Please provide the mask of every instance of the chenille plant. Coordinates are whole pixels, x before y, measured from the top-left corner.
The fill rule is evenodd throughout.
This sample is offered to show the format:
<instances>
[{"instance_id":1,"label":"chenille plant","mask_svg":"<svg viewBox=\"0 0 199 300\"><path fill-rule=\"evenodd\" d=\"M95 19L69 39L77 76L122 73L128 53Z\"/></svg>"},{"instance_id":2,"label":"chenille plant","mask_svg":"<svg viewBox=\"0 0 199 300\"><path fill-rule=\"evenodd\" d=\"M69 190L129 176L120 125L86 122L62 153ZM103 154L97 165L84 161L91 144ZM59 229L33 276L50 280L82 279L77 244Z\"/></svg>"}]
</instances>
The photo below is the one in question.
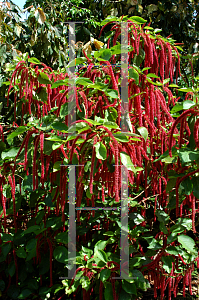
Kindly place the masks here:
<instances>
[{"instance_id":1,"label":"chenille plant","mask_svg":"<svg viewBox=\"0 0 199 300\"><path fill-rule=\"evenodd\" d=\"M184 298L187 285L192 295L191 279L193 271L199 267L197 224L199 208L199 183L198 118L197 79L193 89L179 88L178 81L181 75L178 46L173 39L163 37L140 17L123 18L109 17L102 22L100 37L109 28L104 47L87 55L84 50L82 56L69 64L85 64L76 72L75 87L71 85L71 78L65 69L56 72L35 58L23 54L23 59L15 63L15 68L8 83L7 100L8 110L14 110L14 116L9 118L10 127L0 126L0 149L1 153L0 166L0 212L1 216L0 255L1 268L0 277L0 289L2 294L14 299L45 299L54 297L58 299L103 299L107 300L136 299L153 284L154 298L158 297L162 300L167 292L169 300L176 296L182 284ZM76 207L118 207L118 210L77 211L76 227L77 231L76 258L77 270L72 280L59 278L68 276L68 220L69 208L68 199L69 175L68 164L78 165L76 169ZM128 223L129 257L129 275L136 279L112 279L120 276L120 228L121 171L120 164L128 168L128 194L129 218ZM128 88L129 128L121 131L120 124L124 113L120 94L121 82L121 21L128 23ZM77 111L76 122L72 119Z\"/></svg>"}]
</instances>

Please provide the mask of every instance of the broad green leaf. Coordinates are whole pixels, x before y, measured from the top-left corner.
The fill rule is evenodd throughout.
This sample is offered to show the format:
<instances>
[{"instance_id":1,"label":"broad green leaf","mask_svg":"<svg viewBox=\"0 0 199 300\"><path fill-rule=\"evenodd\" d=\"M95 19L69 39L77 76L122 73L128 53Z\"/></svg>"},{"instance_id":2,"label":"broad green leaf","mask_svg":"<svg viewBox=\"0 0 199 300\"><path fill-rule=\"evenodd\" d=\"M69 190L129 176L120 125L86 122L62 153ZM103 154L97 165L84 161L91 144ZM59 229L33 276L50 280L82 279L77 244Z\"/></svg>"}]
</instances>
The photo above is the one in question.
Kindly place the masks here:
<instances>
[{"instance_id":1,"label":"broad green leaf","mask_svg":"<svg viewBox=\"0 0 199 300\"><path fill-rule=\"evenodd\" d=\"M167 87L171 88L169 87L174 87L178 88L178 85L176 84L171 84Z\"/></svg>"},{"instance_id":2,"label":"broad green leaf","mask_svg":"<svg viewBox=\"0 0 199 300\"><path fill-rule=\"evenodd\" d=\"M18 299L25 299L29 296L32 295L32 291L29 289L22 289L22 290L19 296L18 295Z\"/></svg>"},{"instance_id":3,"label":"broad green leaf","mask_svg":"<svg viewBox=\"0 0 199 300\"><path fill-rule=\"evenodd\" d=\"M66 124L61 122L55 122L51 124L52 129L57 130L61 132L67 133L68 128Z\"/></svg>"},{"instance_id":4,"label":"broad green leaf","mask_svg":"<svg viewBox=\"0 0 199 300\"><path fill-rule=\"evenodd\" d=\"M100 276L100 280L103 282L107 280L110 276L111 275L111 271L108 269L103 269L102 271L101 269Z\"/></svg>"},{"instance_id":5,"label":"broad green leaf","mask_svg":"<svg viewBox=\"0 0 199 300\"><path fill-rule=\"evenodd\" d=\"M24 231L24 234L28 234L34 232L39 229L40 229L40 226L38 225L34 225L30 227Z\"/></svg>"},{"instance_id":6,"label":"broad green leaf","mask_svg":"<svg viewBox=\"0 0 199 300\"><path fill-rule=\"evenodd\" d=\"M19 258L26 258L27 255L25 250L24 247L19 247L21 248L17 249L16 254Z\"/></svg>"},{"instance_id":7,"label":"broad green leaf","mask_svg":"<svg viewBox=\"0 0 199 300\"><path fill-rule=\"evenodd\" d=\"M37 79L38 79L39 83L44 84L51 84L52 83L47 74L42 72L40 72L40 73Z\"/></svg>"},{"instance_id":8,"label":"broad green leaf","mask_svg":"<svg viewBox=\"0 0 199 300\"><path fill-rule=\"evenodd\" d=\"M59 136L53 135L47 138L44 139L55 142L63 142L63 139Z\"/></svg>"},{"instance_id":9,"label":"broad green leaf","mask_svg":"<svg viewBox=\"0 0 199 300\"><path fill-rule=\"evenodd\" d=\"M180 91L187 93L189 92L193 92L195 91L191 88L181 88L177 90Z\"/></svg>"},{"instance_id":10,"label":"broad green leaf","mask_svg":"<svg viewBox=\"0 0 199 300\"><path fill-rule=\"evenodd\" d=\"M106 253L102 250L98 250L94 253L94 257L99 259L105 263L107 263L107 257Z\"/></svg>"},{"instance_id":11,"label":"broad green leaf","mask_svg":"<svg viewBox=\"0 0 199 300\"><path fill-rule=\"evenodd\" d=\"M16 262L12 261L11 262L8 266L8 272L11 277L15 274L16 266L15 268L15 263Z\"/></svg>"},{"instance_id":12,"label":"broad green leaf","mask_svg":"<svg viewBox=\"0 0 199 300\"><path fill-rule=\"evenodd\" d=\"M182 163L186 163L194 161L199 159L199 151L191 151L185 148L180 148L182 149L177 150L177 152L182 162Z\"/></svg>"},{"instance_id":13,"label":"broad green leaf","mask_svg":"<svg viewBox=\"0 0 199 300\"><path fill-rule=\"evenodd\" d=\"M112 56L112 53L110 49L104 49L100 51L100 55L96 58L100 61L109 61Z\"/></svg>"},{"instance_id":14,"label":"broad green leaf","mask_svg":"<svg viewBox=\"0 0 199 300\"><path fill-rule=\"evenodd\" d=\"M34 57L31 58L29 58L28 61L29 63L40 64L42 63L36 58Z\"/></svg>"},{"instance_id":15,"label":"broad green leaf","mask_svg":"<svg viewBox=\"0 0 199 300\"><path fill-rule=\"evenodd\" d=\"M5 258L7 255L10 251L12 247L11 243L5 243L7 244L3 244L1 248L1 249L2 252Z\"/></svg>"},{"instance_id":16,"label":"broad green leaf","mask_svg":"<svg viewBox=\"0 0 199 300\"><path fill-rule=\"evenodd\" d=\"M140 224L145 220L143 216L137 213L130 213L129 216L130 220L131 218L135 224L138 225Z\"/></svg>"},{"instance_id":17,"label":"broad green leaf","mask_svg":"<svg viewBox=\"0 0 199 300\"><path fill-rule=\"evenodd\" d=\"M11 140L15 137L25 132L26 130L27 132L27 127L25 126L21 126L19 127L13 132L7 136L7 140Z\"/></svg>"},{"instance_id":18,"label":"broad green leaf","mask_svg":"<svg viewBox=\"0 0 199 300\"><path fill-rule=\"evenodd\" d=\"M186 235L179 235L178 237L178 241L183 247L184 248L190 252L195 252L194 246L195 248L195 243L193 239L190 237Z\"/></svg>"},{"instance_id":19,"label":"broad green leaf","mask_svg":"<svg viewBox=\"0 0 199 300\"><path fill-rule=\"evenodd\" d=\"M105 146L102 142L97 142L94 146L96 150L96 157L99 159L105 160L107 157L107 150Z\"/></svg>"},{"instance_id":20,"label":"broad green leaf","mask_svg":"<svg viewBox=\"0 0 199 300\"><path fill-rule=\"evenodd\" d=\"M113 295L112 284L109 282L107 282L105 287L104 294L104 300L113 300Z\"/></svg>"},{"instance_id":21,"label":"broad green leaf","mask_svg":"<svg viewBox=\"0 0 199 300\"><path fill-rule=\"evenodd\" d=\"M134 22L139 24L143 24L147 22L148 21L140 17L136 16L133 16L129 18L130 20Z\"/></svg>"},{"instance_id":22,"label":"broad green leaf","mask_svg":"<svg viewBox=\"0 0 199 300\"><path fill-rule=\"evenodd\" d=\"M132 294L137 295L137 291L135 283L130 283L125 280L122 280L122 287L128 294Z\"/></svg>"},{"instance_id":23,"label":"broad green leaf","mask_svg":"<svg viewBox=\"0 0 199 300\"><path fill-rule=\"evenodd\" d=\"M169 254L173 255L178 256L179 252L179 249L177 247L173 246L168 246L170 247L166 248L166 250Z\"/></svg>"},{"instance_id":24,"label":"broad green leaf","mask_svg":"<svg viewBox=\"0 0 199 300\"><path fill-rule=\"evenodd\" d=\"M183 108L184 110L189 109L197 104L195 102L190 100L187 100L183 102Z\"/></svg>"},{"instance_id":25,"label":"broad green leaf","mask_svg":"<svg viewBox=\"0 0 199 300\"><path fill-rule=\"evenodd\" d=\"M68 86L68 80L64 79L66 80L58 80L52 84L51 89L56 88L60 86Z\"/></svg>"},{"instance_id":26,"label":"broad green leaf","mask_svg":"<svg viewBox=\"0 0 199 300\"><path fill-rule=\"evenodd\" d=\"M172 262L174 261L173 257L169 256L162 256L161 259L163 263L163 267L167 273L170 273L172 269Z\"/></svg>"},{"instance_id":27,"label":"broad green leaf","mask_svg":"<svg viewBox=\"0 0 199 300\"><path fill-rule=\"evenodd\" d=\"M110 129L118 129L119 128L117 124L114 122L108 121L104 121L103 126L104 126Z\"/></svg>"},{"instance_id":28,"label":"broad green leaf","mask_svg":"<svg viewBox=\"0 0 199 300\"><path fill-rule=\"evenodd\" d=\"M89 79L84 77L77 77L75 81L77 85L78 84L85 86L92 84L91 85L94 83Z\"/></svg>"},{"instance_id":29,"label":"broad green leaf","mask_svg":"<svg viewBox=\"0 0 199 300\"><path fill-rule=\"evenodd\" d=\"M67 68L72 67L83 63L88 60L84 57L78 57L80 58L76 58L70 62L67 66Z\"/></svg>"},{"instance_id":30,"label":"broad green leaf","mask_svg":"<svg viewBox=\"0 0 199 300\"><path fill-rule=\"evenodd\" d=\"M148 132L146 128L144 127L140 127L137 129L138 131L144 139L145 141L145 143L148 137Z\"/></svg>"},{"instance_id":31,"label":"broad green leaf","mask_svg":"<svg viewBox=\"0 0 199 300\"><path fill-rule=\"evenodd\" d=\"M1 238L2 242L14 241L13 240L13 236L11 234L1 233Z\"/></svg>"},{"instance_id":32,"label":"broad green leaf","mask_svg":"<svg viewBox=\"0 0 199 300\"><path fill-rule=\"evenodd\" d=\"M37 242L38 241L34 238L30 240L29 240L26 246L26 250L29 252L35 248L36 248Z\"/></svg>"},{"instance_id":33,"label":"broad green leaf","mask_svg":"<svg viewBox=\"0 0 199 300\"><path fill-rule=\"evenodd\" d=\"M162 210L156 210L155 214L158 218L158 221L163 223L166 224L168 223L169 219L169 215Z\"/></svg>"},{"instance_id":34,"label":"broad green leaf","mask_svg":"<svg viewBox=\"0 0 199 300\"><path fill-rule=\"evenodd\" d=\"M120 152L120 156L121 162L127 169L128 170L135 172L135 168L133 164L129 155L128 155L124 152Z\"/></svg>"},{"instance_id":35,"label":"broad green leaf","mask_svg":"<svg viewBox=\"0 0 199 300\"><path fill-rule=\"evenodd\" d=\"M107 245L107 243L109 242L100 240L95 244L94 251L95 252L97 252L99 250L104 250Z\"/></svg>"},{"instance_id":36,"label":"broad green leaf","mask_svg":"<svg viewBox=\"0 0 199 300\"><path fill-rule=\"evenodd\" d=\"M68 244L68 233L66 232L60 232L62 233L58 233L55 238L58 243Z\"/></svg>"},{"instance_id":37,"label":"broad green leaf","mask_svg":"<svg viewBox=\"0 0 199 300\"><path fill-rule=\"evenodd\" d=\"M131 68L129 70L129 78L133 78L135 81L136 85L140 84L139 83L139 74L135 69Z\"/></svg>"},{"instance_id":38,"label":"broad green leaf","mask_svg":"<svg viewBox=\"0 0 199 300\"><path fill-rule=\"evenodd\" d=\"M116 140L124 143L128 143L129 139L128 136L125 135L121 133L119 134L120 133L116 134L113 134L113 135L116 139Z\"/></svg>"},{"instance_id":39,"label":"broad green leaf","mask_svg":"<svg viewBox=\"0 0 199 300\"><path fill-rule=\"evenodd\" d=\"M170 80L170 78L165 79L163 81L163 85L167 84Z\"/></svg>"},{"instance_id":40,"label":"broad green leaf","mask_svg":"<svg viewBox=\"0 0 199 300\"><path fill-rule=\"evenodd\" d=\"M180 183L180 185L184 190L184 192L186 195L190 195L192 193L193 189L193 182L189 177L187 178Z\"/></svg>"},{"instance_id":41,"label":"broad green leaf","mask_svg":"<svg viewBox=\"0 0 199 300\"><path fill-rule=\"evenodd\" d=\"M52 145L52 149L55 150L59 148L61 148L59 147L63 144L61 143L55 143Z\"/></svg>"},{"instance_id":42,"label":"broad green leaf","mask_svg":"<svg viewBox=\"0 0 199 300\"><path fill-rule=\"evenodd\" d=\"M76 123L71 126L70 127L68 130L69 134L71 131L71 133L75 131L83 131L89 129L90 127L87 123L83 122L78 122L80 123Z\"/></svg>"},{"instance_id":43,"label":"broad green leaf","mask_svg":"<svg viewBox=\"0 0 199 300\"><path fill-rule=\"evenodd\" d=\"M105 94L111 98L115 98L113 99L118 98L118 92L116 90L108 89L107 89L105 93Z\"/></svg>"},{"instance_id":44,"label":"broad green leaf","mask_svg":"<svg viewBox=\"0 0 199 300\"><path fill-rule=\"evenodd\" d=\"M179 111L183 110L183 104L177 104L171 109L170 113L173 114Z\"/></svg>"},{"instance_id":45,"label":"broad green leaf","mask_svg":"<svg viewBox=\"0 0 199 300\"><path fill-rule=\"evenodd\" d=\"M53 254L54 258L59 262L61 263L65 263L66 264L68 260L68 249L67 251L66 247L62 246L59 246L55 248Z\"/></svg>"},{"instance_id":46,"label":"broad green leaf","mask_svg":"<svg viewBox=\"0 0 199 300\"><path fill-rule=\"evenodd\" d=\"M19 150L19 148L14 147L10 149L2 152L1 155L2 160L9 159L14 159L16 156Z\"/></svg>"},{"instance_id":47,"label":"broad green leaf","mask_svg":"<svg viewBox=\"0 0 199 300\"><path fill-rule=\"evenodd\" d=\"M148 78L159 78L159 76L157 76L157 75L153 73L150 73L146 75Z\"/></svg>"},{"instance_id":48,"label":"broad green leaf","mask_svg":"<svg viewBox=\"0 0 199 300\"><path fill-rule=\"evenodd\" d=\"M147 248L150 249L157 250L162 248L162 247L158 241L157 241L154 237Z\"/></svg>"},{"instance_id":49,"label":"broad green leaf","mask_svg":"<svg viewBox=\"0 0 199 300\"><path fill-rule=\"evenodd\" d=\"M199 198L199 177L197 176L196 178L196 176L192 178L193 190L193 194L198 200Z\"/></svg>"}]
</instances>

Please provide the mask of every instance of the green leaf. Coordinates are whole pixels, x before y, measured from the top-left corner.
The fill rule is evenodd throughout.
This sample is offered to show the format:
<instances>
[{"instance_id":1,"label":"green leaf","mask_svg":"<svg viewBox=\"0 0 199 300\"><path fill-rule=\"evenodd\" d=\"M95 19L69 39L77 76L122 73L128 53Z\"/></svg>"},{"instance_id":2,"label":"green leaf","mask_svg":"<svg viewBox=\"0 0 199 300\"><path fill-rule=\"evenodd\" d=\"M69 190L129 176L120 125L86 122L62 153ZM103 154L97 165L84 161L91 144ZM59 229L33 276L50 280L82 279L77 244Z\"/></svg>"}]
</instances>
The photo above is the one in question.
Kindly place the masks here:
<instances>
[{"instance_id":1,"label":"green leaf","mask_svg":"<svg viewBox=\"0 0 199 300\"><path fill-rule=\"evenodd\" d=\"M107 257L106 253L102 250L97 250L94 254L94 258L98 258L99 259L105 263L107 263Z\"/></svg>"},{"instance_id":2,"label":"green leaf","mask_svg":"<svg viewBox=\"0 0 199 300\"><path fill-rule=\"evenodd\" d=\"M170 80L170 78L165 79L163 81L163 85L167 84Z\"/></svg>"},{"instance_id":3,"label":"green leaf","mask_svg":"<svg viewBox=\"0 0 199 300\"><path fill-rule=\"evenodd\" d=\"M194 250L195 245L195 241L190 237L186 235L179 235L178 237L178 241L183 247L184 248L190 252L195 252L195 248Z\"/></svg>"},{"instance_id":4,"label":"green leaf","mask_svg":"<svg viewBox=\"0 0 199 300\"><path fill-rule=\"evenodd\" d=\"M41 64L41 63L37 58L33 57L32 58L28 58L28 62L30 63L37 64Z\"/></svg>"},{"instance_id":5,"label":"green leaf","mask_svg":"<svg viewBox=\"0 0 199 300\"><path fill-rule=\"evenodd\" d=\"M66 232L60 232L62 233L58 233L55 238L58 243L68 244L68 233Z\"/></svg>"},{"instance_id":6,"label":"green leaf","mask_svg":"<svg viewBox=\"0 0 199 300\"><path fill-rule=\"evenodd\" d=\"M67 133L68 128L66 124L61 122L53 122L55 123L51 124L52 129L57 130L61 132Z\"/></svg>"},{"instance_id":7,"label":"green leaf","mask_svg":"<svg viewBox=\"0 0 199 300\"><path fill-rule=\"evenodd\" d=\"M24 299L31 295L32 293L30 289L23 289L18 297L18 299Z\"/></svg>"},{"instance_id":8,"label":"green leaf","mask_svg":"<svg viewBox=\"0 0 199 300\"><path fill-rule=\"evenodd\" d=\"M53 254L54 257L58 262L63 263L67 263L68 259L68 253L67 249L63 246L59 246L55 248Z\"/></svg>"},{"instance_id":9,"label":"green leaf","mask_svg":"<svg viewBox=\"0 0 199 300\"><path fill-rule=\"evenodd\" d=\"M190 195L192 193L193 189L193 182L189 177L187 178L180 183L180 188L181 186L183 190L184 188L184 192L186 195Z\"/></svg>"},{"instance_id":10,"label":"green leaf","mask_svg":"<svg viewBox=\"0 0 199 300\"><path fill-rule=\"evenodd\" d=\"M139 24L143 24L147 22L148 21L140 17L136 16L133 16L129 18L130 20L134 22Z\"/></svg>"},{"instance_id":11,"label":"green leaf","mask_svg":"<svg viewBox=\"0 0 199 300\"><path fill-rule=\"evenodd\" d=\"M133 164L129 155L128 155L124 152L120 152L120 156L121 162L127 169L128 170L133 171L135 174L136 170Z\"/></svg>"},{"instance_id":12,"label":"green leaf","mask_svg":"<svg viewBox=\"0 0 199 300\"><path fill-rule=\"evenodd\" d=\"M157 241L154 237L147 248L150 249L157 250L162 248L162 247L158 241Z\"/></svg>"},{"instance_id":13,"label":"green leaf","mask_svg":"<svg viewBox=\"0 0 199 300\"><path fill-rule=\"evenodd\" d=\"M108 89L107 89L105 93L105 94L111 98L115 98L114 99L118 98L118 92L116 90Z\"/></svg>"},{"instance_id":14,"label":"green leaf","mask_svg":"<svg viewBox=\"0 0 199 300\"><path fill-rule=\"evenodd\" d=\"M144 139L145 141L145 143L148 137L148 132L146 128L144 127L140 127L137 129L138 131Z\"/></svg>"},{"instance_id":15,"label":"green leaf","mask_svg":"<svg viewBox=\"0 0 199 300\"><path fill-rule=\"evenodd\" d=\"M70 62L67 66L67 68L76 66L77 65L84 63L84 62L88 60L84 57L78 57L80 58L76 58Z\"/></svg>"},{"instance_id":16,"label":"green leaf","mask_svg":"<svg viewBox=\"0 0 199 300\"><path fill-rule=\"evenodd\" d=\"M12 159L15 158L19 150L19 148L14 147L10 149L2 152L1 155L2 160L8 159Z\"/></svg>"},{"instance_id":17,"label":"green leaf","mask_svg":"<svg viewBox=\"0 0 199 300\"><path fill-rule=\"evenodd\" d=\"M180 91L187 93L189 92L193 92L195 91L191 88L181 88L177 90Z\"/></svg>"},{"instance_id":18,"label":"green leaf","mask_svg":"<svg viewBox=\"0 0 199 300\"><path fill-rule=\"evenodd\" d=\"M96 58L100 61L109 61L112 56L112 53L110 49L104 49L102 50L101 48L100 55Z\"/></svg>"},{"instance_id":19,"label":"green leaf","mask_svg":"<svg viewBox=\"0 0 199 300\"><path fill-rule=\"evenodd\" d=\"M0 280L0 291L3 291L5 288L5 282L2 280Z\"/></svg>"},{"instance_id":20,"label":"green leaf","mask_svg":"<svg viewBox=\"0 0 199 300\"><path fill-rule=\"evenodd\" d=\"M52 83L47 74L42 72L40 72L40 73L37 79L38 79L39 83L44 84L51 84Z\"/></svg>"},{"instance_id":21,"label":"green leaf","mask_svg":"<svg viewBox=\"0 0 199 300\"><path fill-rule=\"evenodd\" d=\"M39 100L45 103L47 103L47 92L45 87L41 87L40 91L35 95L37 95L36 100Z\"/></svg>"},{"instance_id":22,"label":"green leaf","mask_svg":"<svg viewBox=\"0 0 199 300\"><path fill-rule=\"evenodd\" d=\"M195 102L190 100L187 100L183 102L183 108L184 110L189 109L197 104Z\"/></svg>"},{"instance_id":23,"label":"green leaf","mask_svg":"<svg viewBox=\"0 0 199 300\"><path fill-rule=\"evenodd\" d=\"M60 113L60 117L62 118L70 114L73 109L76 105L76 103L72 101L73 102L65 103L61 106Z\"/></svg>"},{"instance_id":24,"label":"green leaf","mask_svg":"<svg viewBox=\"0 0 199 300\"><path fill-rule=\"evenodd\" d=\"M173 255L178 256L179 252L179 249L177 247L173 246L168 246L170 247L166 248L166 250L169 254Z\"/></svg>"},{"instance_id":25,"label":"green leaf","mask_svg":"<svg viewBox=\"0 0 199 300\"><path fill-rule=\"evenodd\" d=\"M94 249L94 253L95 252L99 250L104 250L108 242L106 241L99 240L95 245Z\"/></svg>"},{"instance_id":26,"label":"green leaf","mask_svg":"<svg viewBox=\"0 0 199 300\"><path fill-rule=\"evenodd\" d=\"M176 84L171 84L167 87L171 88L169 87L174 87L178 88L178 85Z\"/></svg>"},{"instance_id":27,"label":"green leaf","mask_svg":"<svg viewBox=\"0 0 199 300\"><path fill-rule=\"evenodd\" d=\"M109 282L108 281L105 287L104 294L104 299L107 300L113 300L113 297L112 284Z\"/></svg>"},{"instance_id":28,"label":"green leaf","mask_svg":"<svg viewBox=\"0 0 199 300\"><path fill-rule=\"evenodd\" d=\"M29 240L26 246L26 250L29 252L35 248L36 248L37 242L38 241L34 238L30 240Z\"/></svg>"},{"instance_id":29,"label":"green leaf","mask_svg":"<svg viewBox=\"0 0 199 300\"><path fill-rule=\"evenodd\" d=\"M186 149L186 148L182 148L178 150L177 151L177 152L182 162L182 163L186 163L194 161L199 159L199 151L192 151Z\"/></svg>"},{"instance_id":30,"label":"green leaf","mask_svg":"<svg viewBox=\"0 0 199 300\"><path fill-rule=\"evenodd\" d=\"M118 129L119 128L117 124L114 122L108 121L104 121L103 125L109 129Z\"/></svg>"},{"instance_id":31,"label":"green leaf","mask_svg":"<svg viewBox=\"0 0 199 300\"><path fill-rule=\"evenodd\" d=\"M11 277L15 274L16 266L15 268L15 263L16 262L12 261L11 262L8 266L8 272Z\"/></svg>"},{"instance_id":32,"label":"green leaf","mask_svg":"<svg viewBox=\"0 0 199 300\"><path fill-rule=\"evenodd\" d=\"M78 79L77 77L75 82L77 82L75 83L81 85L86 86L91 85L89 84L93 85L93 83L90 79L83 77L78 77Z\"/></svg>"},{"instance_id":33,"label":"green leaf","mask_svg":"<svg viewBox=\"0 0 199 300\"><path fill-rule=\"evenodd\" d=\"M129 77L134 79L137 86L139 83L139 74L135 69L131 68L130 70L129 68Z\"/></svg>"},{"instance_id":34,"label":"green leaf","mask_svg":"<svg viewBox=\"0 0 199 300\"><path fill-rule=\"evenodd\" d=\"M183 104L177 104L171 109L170 113L173 114L179 111L183 110Z\"/></svg>"},{"instance_id":35,"label":"green leaf","mask_svg":"<svg viewBox=\"0 0 199 300\"><path fill-rule=\"evenodd\" d=\"M25 250L24 247L19 247L21 248L17 249L16 254L18 257L22 258L26 258L27 255Z\"/></svg>"},{"instance_id":36,"label":"green leaf","mask_svg":"<svg viewBox=\"0 0 199 300\"><path fill-rule=\"evenodd\" d=\"M33 232L41 228L40 227L39 225L34 225L30 227L24 231L24 234L28 234Z\"/></svg>"},{"instance_id":37,"label":"green leaf","mask_svg":"<svg viewBox=\"0 0 199 300\"><path fill-rule=\"evenodd\" d=\"M172 262L174 261L173 257L167 256L162 256L161 259L163 263L163 267L167 273L170 273L172 269Z\"/></svg>"},{"instance_id":38,"label":"green leaf","mask_svg":"<svg viewBox=\"0 0 199 300\"><path fill-rule=\"evenodd\" d=\"M196 178L196 176L192 178L193 190L193 194L198 200L199 198L199 177L197 176Z\"/></svg>"},{"instance_id":39,"label":"green leaf","mask_svg":"<svg viewBox=\"0 0 199 300\"><path fill-rule=\"evenodd\" d=\"M66 79L64 80L58 80L52 84L51 89L56 88L60 86L68 86L69 84L68 85L68 80Z\"/></svg>"},{"instance_id":40,"label":"green leaf","mask_svg":"<svg viewBox=\"0 0 199 300\"><path fill-rule=\"evenodd\" d=\"M108 269L103 269L102 271L101 269L100 276L100 280L103 282L107 280L107 278L108 280L111 274L111 271Z\"/></svg>"},{"instance_id":41,"label":"green leaf","mask_svg":"<svg viewBox=\"0 0 199 300\"><path fill-rule=\"evenodd\" d=\"M89 129L90 127L87 123L83 122L78 122L80 123L76 123L71 126L70 127L68 130L69 134L71 131L71 133L77 131L80 133L80 131L83 131Z\"/></svg>"},{"instance_id":42,"label":"green leaf","mask_svg":"<svg viewBox=\"0 0 199 300\"><path fill-rule=\"evenodd\" d=\"M137 291L135 283L130 283L125 280L122 280L122 287L128 294L132 294L137 295Z\"/></svg>"},{"instance_id":43,"label":"green leaf","mask_svg":"<svg viewBox=\"0 0 199 300\"><path fill-rule=\"evenodd\" d=\"M159 78L159 76L157 76L157 75L153 73L150 73L146 75L148 78Z\"/></svg>"},{"instance_id":44,"label":"green leaf","mask_svg":"<svg viewBox=\"0 0 199 300\"><path fill-rule=\"evenodd\" d=\"M27 127L25 126L21 126L19 127L13 132L7 136L7 140L11 140L15 137L21 134L26 131L27 131Z\"/></svg>"},{"instance_id":45,"label":"green leaf","mask_svg":"<svg viewBox=\"0 0 199 300\"><path fill-rule=\"evenodd\" d=\"M163 223L166 224L168 223L169 219L169 215L162 210L156 210L155 214L158 218L158 221Z\"/></svg>"},{"instance_id":46,"label":"green leaf","mask_svg":"<svg viewBox=\"0 0 199 300\"><path fill-rule=\"evenodd\" d=\"M125 143L129 142L129 140L128 136L125 135L121 133L117 133L119 134L113 134L113 135L116 139L118 141Z\"/></svg>"},{"instance_id":47,"label":"green leaf","mask_svg":"<svg viewBox=\"0 0 199 300\"><path fill-rule=\"evenodd\" d=\"M96 156L98 159L105 160L107 157L107 150L105 146L102 142L97 142L94 146L96 150Z\"/></svg>"},{"instance_id":48,"label":"green leaf","mask_svg":"<svg viewBox=\"0 0 199 300\"><path fill-rule=\"evenodd\" d=\"M33 186L32 175L27 175L29 176L25 176L25 177L22 184L23 188L24 191L28 190L26 191L31 192L32 192L33 188Z\"/></svg>"},{"instance_id":49,"label":"green leaf","mask_svg":"<svg viewBox=\"0 0 199 300\"><path fill-rule=\"evenodd\" d=\"M13 240L13 236L11 234L1 233L1 238L2 242L14 241Z\"/></svg>"},{"instance_id":50,"label":"green leaf","mask_svg":"<svg viewBox=\"0 0 199 300\"><path fill-rule=\"evenodd\" d=\"M3 252L3 254L5 258L10 251L12 247L11 244L11 243L5 243L7 244L3 244L1 248L2 254Z\"/></svg>"}]
</instances>

